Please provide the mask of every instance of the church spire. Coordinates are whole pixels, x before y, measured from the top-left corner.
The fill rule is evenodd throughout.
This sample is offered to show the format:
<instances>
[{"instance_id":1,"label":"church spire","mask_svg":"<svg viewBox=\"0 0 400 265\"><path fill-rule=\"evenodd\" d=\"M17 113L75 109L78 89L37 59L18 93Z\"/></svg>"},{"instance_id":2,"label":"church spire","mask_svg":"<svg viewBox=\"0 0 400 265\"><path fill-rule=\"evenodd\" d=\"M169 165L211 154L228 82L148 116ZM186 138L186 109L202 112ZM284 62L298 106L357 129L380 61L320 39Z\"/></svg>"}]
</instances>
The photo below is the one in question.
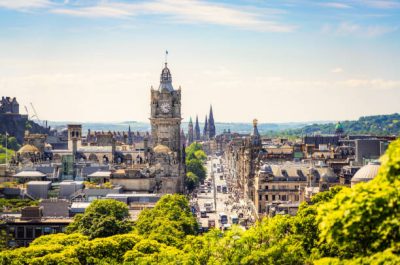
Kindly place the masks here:
<instances>
[{"instance_id":1,"label":"church spire","mask_svg":"<svg viewBox=\"0 0 400 265\"><path fill-rule=\"evenodd\" d=\"M196 141L200 141L201 135L200 131L200 127L198 119L198 117L196 114L196 120L194 134L194 140Z\"/></svg>"},{"instance_id":2,"label":"church spire","mask_svg":"<svg viewBox=\"0 0 400 265\"><path fill-rule=\"evenodd\" d=\"M205 118L205 123L203 133L204 139L208 139L208 131L209 133L208 127L208 123L207 114Z\"/></svg>"},{"instance_id":3,"label":"church spire","mask_svg":"<svg viewBox=\"0 0 400 265\"><path fill-rule=\"evenodd\" d=\"M130 125L129 124L128 133L128 144L131 145L133 144L133 141L131 129Z\"/></svg>"},{"instance_id":4,"label":"church spire","mask_svg":"<svg viewBox=\"0 0 400 265\"><path fill-rule=\"evenodd\" d=\"M190 116L190 119L188 127L188 145L189 145L194 141L194 137L193 126L192 118Z\"/></svg>"},{"instance_id":5,"label":"church spire","mask_svg":"<svg viewBox=\"0 0 400 265\"><path fill-rule=\"evenodd\" d=\"M214 121L212 105L211 104L210 109L208 124L209 136L210 139L215 137L216 133L215 123Z\"/></svg>"},{"instance_id":6,"label":"church spire","mask_svg":"<svg viewBox=\"0 0 400 265\"><path fill-rule=\"evenodd\" d=\"M251 138L253 146L261 146L261 137L258 130L258 121L259 120L255 119L253 121L253 132L251 134Z\"/></svg>"}]
</instances>

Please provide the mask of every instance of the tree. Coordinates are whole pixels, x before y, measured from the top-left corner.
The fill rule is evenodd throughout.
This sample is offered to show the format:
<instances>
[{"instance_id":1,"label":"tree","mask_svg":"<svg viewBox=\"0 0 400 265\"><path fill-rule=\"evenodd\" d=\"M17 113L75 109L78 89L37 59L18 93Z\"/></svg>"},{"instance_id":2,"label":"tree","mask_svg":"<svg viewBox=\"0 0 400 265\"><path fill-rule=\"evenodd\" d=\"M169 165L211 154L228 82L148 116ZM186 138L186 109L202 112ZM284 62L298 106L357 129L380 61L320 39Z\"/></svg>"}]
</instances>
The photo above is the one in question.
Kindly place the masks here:
<instances>
[{"instance_id":1,"label":"tree","mask_svg":"<svg viewBox=\"0 0 400 265\"><path fill-rule=\"evenodd\" d=\"M186 235L192 235L197 233L198 225L196 219L192 214L188 201L185 196L176 194L172 195L164 195L157 203L153 209L149 210L145 210L141 212L135 224L135 230L141 235L147 236L147 237L169 245L176 246L181 245Z\"/></svg>"},{"instance_id":2,"label":"tree","mask_svg":"<svg viewBox=\"0 0 400 265\"><path fill-rule=\"evenodd\" d=\"M196 159L192 159L192 160L187 161L186 165L187 169L187 172L191 172L198 177L199 181L202 182L205 180L206 176L206 170L204 166L202 161Z\"/></svg>"},{"instance_id":3,"label":"tree","mask_svg":"<svg viewBox=\"0 0 400 265\"><path fill-rule=\"evenodd\" d=\"M186 147L185 151L186 153L186 158L187 162L189 160L195 159L196 158L195 154L197 150L198 151L202 150L202 145L200 143L196 142L195 142L190 145L191 146Z\"/></svg>"},{"instance_id":4,"label":"tree","mask_svg":"<svg viewBox=\"0 0 400 265\"><path fill-rule=\"evenodd\" d=\"M186 174L185 183L185 184L190 193L192 191L193 191L199 183L199 179L193 172L189 172Z\"/></svg>"},{"instance_id":5,"label":"tree","mask_svg":"<svg viewBox=\"0 0 400 265\"><path fill-rule=\"evenodd\" d=\"M325 241L329 244L335 244L340 247L343 257L350 258L370 255L377 252L383 251L400 241L400 139L391 143L386 154L382 159L382 164L378 176L368 183L360 183L350 189L345 189L340 192L330 201L322 205L318 209L318 214L320 234L320 240Z\"/></svg>"},{"instance_id":6,"label":"tree","mask_svg":"<svg viewBox=\"0 0 400 265\"><path fill-rule=\"evenodd\" d=\"M96 200L90 204L83 215L76 215L74 221L68 228L68 233L79 232L87 236L91 239L101 237L106 237L118 234L123 234L128 232L132 229L129 219L129 213L127 205L118 201L110 199L104 200Z\"/></svg>"}]
</instances>

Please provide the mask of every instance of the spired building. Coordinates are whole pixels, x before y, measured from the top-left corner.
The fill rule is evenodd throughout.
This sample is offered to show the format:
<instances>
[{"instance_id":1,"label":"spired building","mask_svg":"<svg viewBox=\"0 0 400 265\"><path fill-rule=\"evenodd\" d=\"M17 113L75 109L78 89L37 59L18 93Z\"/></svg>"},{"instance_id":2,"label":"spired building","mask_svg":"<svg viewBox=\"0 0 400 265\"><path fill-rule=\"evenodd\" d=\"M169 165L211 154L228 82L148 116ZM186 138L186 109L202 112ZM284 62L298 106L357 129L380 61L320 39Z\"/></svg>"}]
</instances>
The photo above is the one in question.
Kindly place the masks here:
<instances>
[{"instance_id":1,"label":"spired building","mask_svg":"<svg viewBox=\"0 0 400 265\"><path fill-rule=\"evenodd\" d=\"M198 117L196 114L196 122L194 132L194 140L196 141L200 141L201 137L200 127L198 119Z\"/></svg>"},{"instance_id":2,"label":"spired building","mask_svg":"<svg viewBox=\"0 0 400 265\"><path fill-rule=\"evenodd\" d=\"M158 90L151 89L151 118L150 116L151 127L152 147L150 161L150 171L154 170L157 172L155 177L156 183L156 191L163 193L178 193L183 192L183 183L184 169L183 160L184 152L182 152L181 125L181 88L175 90L172 85L172 77L166 62L160 78L160 85Z\"/></svg>"},{"instance_id":3,"label":"spired building","mask_svg":"<svg viewBox=\"0 0 400 265\"><path fill-rule=\"evenodd\" d=\"M181 89L175 90L172 85L172 78L166 62L162 71L160 81L160 85L158 90L151 89L151 131L153 147L160 145L168 146L171 150L180 154L181 150L180 142L181 122Z\"/></svg>"}]
</instances>

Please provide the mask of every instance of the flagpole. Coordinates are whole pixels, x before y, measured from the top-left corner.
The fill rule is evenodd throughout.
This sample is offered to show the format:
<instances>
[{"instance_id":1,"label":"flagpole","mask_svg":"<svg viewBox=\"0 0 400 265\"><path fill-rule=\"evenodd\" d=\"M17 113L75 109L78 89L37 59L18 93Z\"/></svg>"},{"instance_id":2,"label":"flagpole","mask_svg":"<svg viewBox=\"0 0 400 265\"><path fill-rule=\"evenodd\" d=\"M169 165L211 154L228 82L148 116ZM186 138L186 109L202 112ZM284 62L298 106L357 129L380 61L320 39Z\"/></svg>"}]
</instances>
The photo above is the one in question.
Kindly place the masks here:
<instances>
[{"instance_id":1,"label":"flagpole","mask_svg":"<svg viewBox=\"0 0 400 265\"><path fill-rule=\"evenodd\" d=\"M6 170L7 172L8 158L8 138L7 140L8 136L8 134L7 131L5 135L6 137L6 151L5 149L6 156L5 154L6 160Z\"/></svg>"}]
</instances>

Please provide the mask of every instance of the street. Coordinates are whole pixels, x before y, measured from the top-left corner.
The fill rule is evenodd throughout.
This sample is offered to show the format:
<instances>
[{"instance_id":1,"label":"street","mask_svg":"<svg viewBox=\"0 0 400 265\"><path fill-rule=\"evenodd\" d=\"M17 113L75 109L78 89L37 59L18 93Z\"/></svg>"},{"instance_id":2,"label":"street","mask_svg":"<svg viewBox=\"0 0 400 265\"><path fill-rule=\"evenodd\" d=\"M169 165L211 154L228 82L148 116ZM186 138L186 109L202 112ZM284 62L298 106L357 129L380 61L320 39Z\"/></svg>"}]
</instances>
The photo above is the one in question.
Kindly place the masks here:
<instances>
[{"instance_id":1,"label":"street","mask_svg":"<svg viewBox=\"0 0 400 265\"><path fill-rule=\"evenodd\" d=\"M240 198L238 189L231 180L221 157L210 156L206 164L207 172L207 178L203 186L201 184L192 197L191 203L197 210L197 217L203 229L206 230L212 227L215 221L215 228L224 229L222 230L229 229L232 224L240 225L245 230L254 220L251 214L250 208L243 199ZM226 217L226 222L224 219L224 214ZM222 222L220 216L222 214ZM214 191L215 193L215 201L214 198Z\"/></svg>"}]
</instances>

